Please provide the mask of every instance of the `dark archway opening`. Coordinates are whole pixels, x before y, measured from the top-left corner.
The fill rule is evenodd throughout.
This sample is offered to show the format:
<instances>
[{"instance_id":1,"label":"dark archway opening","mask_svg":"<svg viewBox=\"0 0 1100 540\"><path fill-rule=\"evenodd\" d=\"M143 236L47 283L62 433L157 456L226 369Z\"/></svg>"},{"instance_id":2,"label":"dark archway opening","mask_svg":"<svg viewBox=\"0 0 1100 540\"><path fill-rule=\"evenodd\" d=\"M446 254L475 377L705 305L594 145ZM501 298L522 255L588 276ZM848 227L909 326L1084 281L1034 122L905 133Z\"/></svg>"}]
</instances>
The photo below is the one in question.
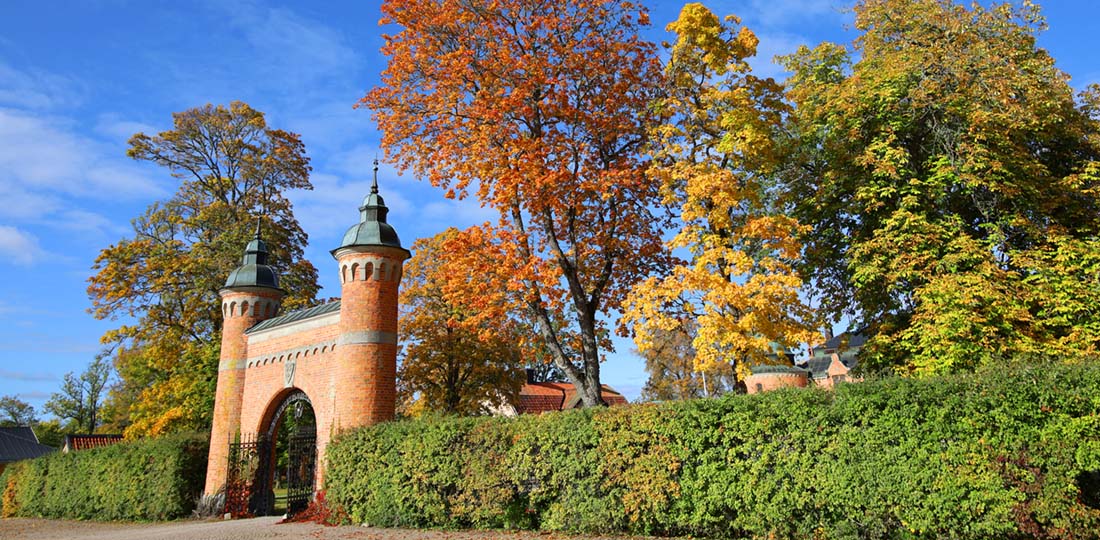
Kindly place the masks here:
<instances>
[{"instance_id":1,"label":"dark archway opening","mask_svg":"<svg viewBox=\"0 0 1100 540\"><path fill-rule=\"evenodd\" d=\"M287 396L275 413L268 427L266 437L271 443L271 470L272 506L269 514L292 514L305 508L313 497L316 468L316 415L308 398L302 391L296 391Z\"/></svg>"},{"instance_id":2,"label":"dark archway opening","mask_svg":"<svg viewBox=\"0 0 1100 540\"><path fill-rule=\"evenodd\" d=\"M295 390L286 396L272 415L264 436L269 443L270 454L269 494L266 514L292 514L305 508L313 497L316 468L316 416L308 396L299 390Z\"/></svg>"},{"instance_id":3,"label":"dark archway opening","mask_svg":"<svg viewBox=\"0 0 1100 540\"><path fill-rule=\"evenodd\" d=\"M283 395L276 408L268 413L260 433L243 435L229 445L229 462L225 492L225 511L237 517L271 515L296 512L307 507L314 494L317 456L316 433L316 418L311 402L304 392L294 389Z\"/></svg>"}]
</instances>

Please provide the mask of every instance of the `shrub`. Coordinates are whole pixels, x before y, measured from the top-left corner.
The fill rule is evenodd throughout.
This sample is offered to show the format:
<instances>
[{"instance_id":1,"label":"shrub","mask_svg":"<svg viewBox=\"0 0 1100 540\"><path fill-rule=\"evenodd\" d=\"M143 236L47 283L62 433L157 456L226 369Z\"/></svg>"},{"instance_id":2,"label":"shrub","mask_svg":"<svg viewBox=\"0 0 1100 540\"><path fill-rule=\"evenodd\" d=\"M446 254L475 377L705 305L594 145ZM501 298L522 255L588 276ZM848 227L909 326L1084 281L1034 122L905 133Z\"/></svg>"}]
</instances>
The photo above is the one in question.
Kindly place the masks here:
<instances>
[{"instance_id":1,"label":"shrub","mask_svg":"<svg viewBox=\"0 0 1100 540\"><path fill-rule=\"evenodd\" d=\"M1100 365L1043 365L920 380L891 378L838 386L835 390L791 389L752 395L557 413L508 419L435 418L391 423L345 432L329 445L326 485L329 502L346 511L353 522L384 526L529 528L592 534L615 532L716 537L793 538L1099 538L1100 526Z\"/></svg>"},{"instance_id":2,"label":"shrub","mask_svg":"<svg viewBox=\"0 0 1100 540\"><path fill-rule=\"evenodd\" d=\"M186 434L118 444L102 448L70 453L57 453L11 465L0 479L3 488L2 513L5 517L14 516L101 520L160 520L186 516L192 511L195 499L203 487L208 449L207 436L198 434Z\"/></svg>"}]
</instances>

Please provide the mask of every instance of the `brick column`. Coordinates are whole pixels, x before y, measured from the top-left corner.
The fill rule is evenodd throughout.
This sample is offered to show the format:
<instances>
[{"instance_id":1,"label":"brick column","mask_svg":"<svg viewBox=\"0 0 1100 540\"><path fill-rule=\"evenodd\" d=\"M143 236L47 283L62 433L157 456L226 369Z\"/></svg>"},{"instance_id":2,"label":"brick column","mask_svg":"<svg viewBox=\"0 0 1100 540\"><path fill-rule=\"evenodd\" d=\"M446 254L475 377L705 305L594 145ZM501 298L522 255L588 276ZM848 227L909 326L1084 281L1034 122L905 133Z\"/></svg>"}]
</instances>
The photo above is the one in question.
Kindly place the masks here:
<instances>
[{"instance_id":1,"label":"brick column","mask_svg":"<svg viewBox=\"0 0 1100 540\"><path fill-rule=\"evenodd\" d=\"M332 428L337 431L392 420L395 414L398 299L398 293L403 261L410 255L405 249L385 246L348 246L334 251L341 272L342 290L339 335L337 342L336 393Z\"/></svg>"},{"instance_id":2,"label":"brick column","mask_svg":"<svg viewBox=\"0 0 1100 540\"><path fill-rule=\"evenodd\" d=\"M278 313L283 291L264 287L234 287L221 290L223 317L222 339L205 488L204 493L211 495L217 493L225 484L228 465L228 445L241 431L240 423L243 393L246 375L245 371L248 352L246 330L261 321L272 317Z\"/></svg>"}]
</instances>

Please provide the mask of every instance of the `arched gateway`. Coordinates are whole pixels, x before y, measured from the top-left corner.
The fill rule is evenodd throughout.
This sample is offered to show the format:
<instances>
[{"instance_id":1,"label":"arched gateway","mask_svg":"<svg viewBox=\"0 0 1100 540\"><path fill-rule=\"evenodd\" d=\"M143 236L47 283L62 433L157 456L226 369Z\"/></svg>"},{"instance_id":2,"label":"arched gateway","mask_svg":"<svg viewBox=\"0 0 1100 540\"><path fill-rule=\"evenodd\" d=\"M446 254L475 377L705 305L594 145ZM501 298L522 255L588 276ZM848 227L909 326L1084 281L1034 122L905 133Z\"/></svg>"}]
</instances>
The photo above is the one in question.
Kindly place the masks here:
<instances>
[{"instance_id":1,"label":"arched gateway","mask_svg":"<svg viewBox=\"0 0 1100 540\"><path fill-rule=\"evenodd\" d=\"M268 250L259 234L248 244L242 266L233 271L220 291L224 322L205 494L212 495L225 488L228 512L262 514L272 511L271 494L283 479L291 503L294 490L311 495L323 478L323 459L327 443L337 431L393 419L395 408L398 288L403 262L411 254L402 247L395 231L386 221L388 210L378 193L376 165L374 184L360 209L362 219L347 231L340 246L331 252L337 262L341 283L341 300L285 314L278 313L284 291L278 287L278 276L267 263ZM299 421L307 412L313 415L312 432ZM279 432L289 419L297 431L286 433ZM306 470L310 478L300 479Z\"/></svg>"}]
</instances>

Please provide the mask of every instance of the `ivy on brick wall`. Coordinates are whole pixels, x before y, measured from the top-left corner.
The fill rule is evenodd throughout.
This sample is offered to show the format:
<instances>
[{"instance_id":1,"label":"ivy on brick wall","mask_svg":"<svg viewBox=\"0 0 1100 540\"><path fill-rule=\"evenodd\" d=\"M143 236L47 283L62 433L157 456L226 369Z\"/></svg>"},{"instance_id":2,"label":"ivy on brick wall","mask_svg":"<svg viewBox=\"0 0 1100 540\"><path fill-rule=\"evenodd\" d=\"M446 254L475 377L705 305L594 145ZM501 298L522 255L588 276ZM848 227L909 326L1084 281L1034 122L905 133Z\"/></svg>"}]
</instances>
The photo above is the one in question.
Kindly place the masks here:
<instances>
[{"instance_id":1,"label":"ivy on brick wall","mask_svg":"<svg viewBox=\"0 0 1100 540\"><path fill-rule=\"evenodd\" d=\"M327 497L355 522L380 526L510 528L556 530L590 534L618 532L716 537L789 538L1097 538L1100 530L1100 365L1014 367L968 375L919 380L894 378L842 385L832 391L805 389L504 419L433 418L392 423L345 432L328 447Z\"/></svg>"}]
</instances>

